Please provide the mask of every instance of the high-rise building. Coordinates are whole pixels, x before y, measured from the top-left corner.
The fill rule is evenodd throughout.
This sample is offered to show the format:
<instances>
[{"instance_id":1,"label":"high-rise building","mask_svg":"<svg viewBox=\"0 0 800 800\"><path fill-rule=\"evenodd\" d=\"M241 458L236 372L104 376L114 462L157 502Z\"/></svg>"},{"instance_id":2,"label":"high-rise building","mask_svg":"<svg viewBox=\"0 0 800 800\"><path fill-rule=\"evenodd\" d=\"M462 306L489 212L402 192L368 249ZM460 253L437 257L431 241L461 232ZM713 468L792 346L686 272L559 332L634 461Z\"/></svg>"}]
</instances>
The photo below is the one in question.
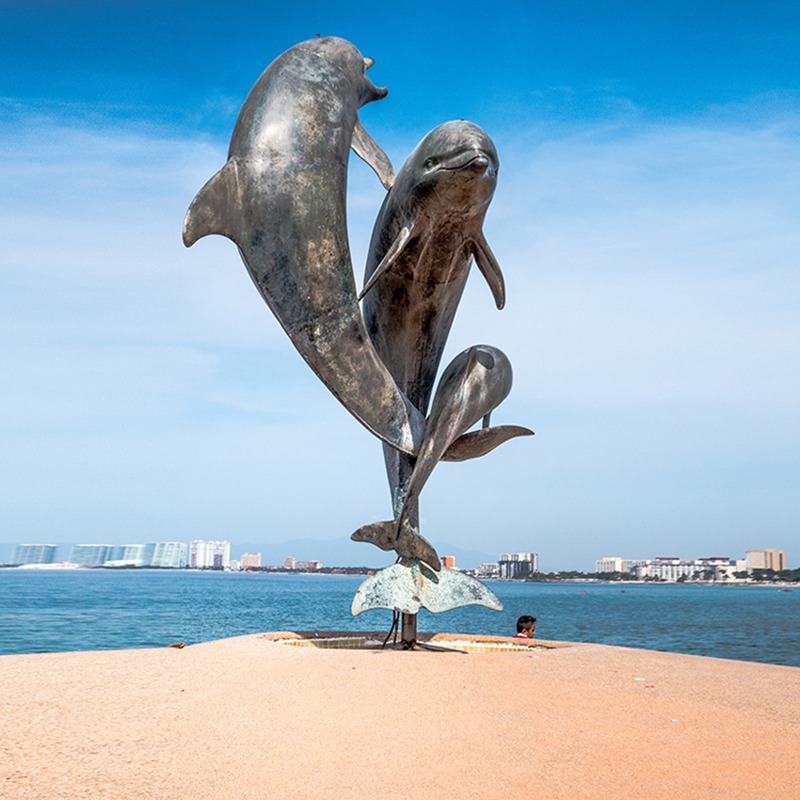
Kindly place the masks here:
<instances>
[{"instance_id":1,"label":"high-rise building","mask_svg":"<svg viewBox=\"0 0 800 800\"><path fill-rule=\"evenodd\" d=\"M477 566L474 573L476 578L483 579L495 579L499 577L499 568L498 563L482 563Z\"/></svg>"},{"instance_id":2,"label":"high-rise building","mask_svg":"<svg viewBox=\"0 0 800 800\"><path fill-rule=\"evenodd\" d=\"M154 558L156 546L155 542L141 544L141 566L152 566Z\"/></svg>"},{"instance_id":3,"label":"high-rise building","mask_svg":"<svg viewBox=\"0 0 800 800\"><path fill-rule=\"evenodd\" d=\"M246 553L242 554L240 561L240 567L244 570L250 568L260 568L262 565L262 555L260 552L255 554Z\"/></svg>"},{"instance_id":4,"label":"high-rise building","mask_svg":"<svg viewBox=\"0 0 800 800\"><path fill-rule=\"evenodd\" d=\"M72 547L68 561L71 563L86 566L99 566L104 564L108 559L108 554L113 549L113 545L103 544L78 544Z\"/></svg>"},{"instance_id":5,"label":"high-rise building","mask_svg":"<svg viewBox=\"0 0 800 800\"><path fill-rule=\"evenodd\" d=\"M632 572L634 567L644 564L644 561L625 559L618 557L605 557L596 561L596 567L595 572L600 573L628 573Z\"/></svg>"},{"instance_id":6,"label":"high-rise building","mask_svg":"<svg viewBox=\"0 0 800 800\"><path fill-rule=\"evenodd\" d=\"M155 544L152 560L150 566L162 568L182 568L186 566L187 546L185 543L177 542L159 542Z\"/></svg>"},{"instance_id":7,"label":"high-rise building","mask_svg":"<svg viewBox=\"0 0 800 800\"><path fill-rule=\"evenodd\" d=\"M598 573L619 573L623 572L623 559L620 557L605 557L596 561L596 567L595 571Z\"/></svg>"},{"instance_id":8,"label":"high-rise building","mask_svg":"<svg viewBox=\"0 0 800 800\"><path fill-rule=\"evenodd\" d=\"M197 569L227 569L230 564L230 542L223 540L193 540L189 546L189 567Z\"/></svg>"},{"instance_id":9,"label":"high-rise building","mask_svg":"<svg viewBox=\"0 0 800 800\"><path fill-rule=\"evenodd\" d=\"M151 566L156 543L147 543L145 544L135 544L117 545L110 547L106 557L105 565L110 566L121 566L144 567Z\"/></svg>"},{"instance_id":10,"label":"high-rise building","mask_svg":"<svg viewBox=\"0 0 800 800\"><path fill-rule=\"evenodd\" d=\"M106 554L106 563L110 561L118 562L123 561L126 545L109 545Z\"/></svg>"},{"instance_id":11,"label":"high-rise building","mask_svg":"<svg viewBox=\"0 0 800 800\"><path fill-rule=\"evenodd\" d=\"M766 549L762 550L750 550L746 551L746 571L751 574L754 570L761 569L780 571L785 570L785 551L776 549Z\"/></svg>"},{"instance_id":12,"label":"high-rise building","mask_svg":"<svg viewBox=\"0 0 800 800\"><path fill-rule=\"evenodd\" d=\"M15 565L42 564L54 563L57 545L51 544L19 544L15 546L12 557L11 564Z\"/></svg>"},{"instance_id":13,"label":"high-rise building","mask_svg":"<svg viewBox=\"0 0 800 800\"><path fill-rule=\"evenodd\" d=\"M523 579L531 577L538 572L538 555L535 553L513 553L509 554L500 554L498 559L499 575L500 579Z\"/></svg>"}]
</instances>

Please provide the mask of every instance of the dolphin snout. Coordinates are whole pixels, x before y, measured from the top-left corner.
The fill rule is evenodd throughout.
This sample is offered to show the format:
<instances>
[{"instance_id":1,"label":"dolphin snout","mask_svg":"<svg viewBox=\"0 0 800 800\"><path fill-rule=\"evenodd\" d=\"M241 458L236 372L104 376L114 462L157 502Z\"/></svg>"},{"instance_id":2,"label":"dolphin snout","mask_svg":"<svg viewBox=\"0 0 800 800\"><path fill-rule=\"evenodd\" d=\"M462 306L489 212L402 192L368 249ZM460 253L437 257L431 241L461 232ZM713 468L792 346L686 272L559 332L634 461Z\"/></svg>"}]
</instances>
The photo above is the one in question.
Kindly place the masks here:
<instances>
[{"instance_id":1,"label":"dolphin snout","mask_svg":"<svg viewBox=\"0 0 800 800\"><path fill-rule=\"evenodd\" d=\"M489 158L484 153L475 157L466 167L482 173L487 172L494 174L494 167Z\"/></svg>"},{"instance_id":2,"label":"dolphin snout","mask_svg":"<svg viewBox=\"0 0 800 800\"><path fill-rule=\"evenodd\" d=\"M450 171L454 171L469 170L481 173L488 172L493 175L496 169L492 160L485 152L472 150L467 152L463 152L439 165L439 170Z\"/></svg>"},{"instance_id":3,"label":"dolphin snout","mask_svg":"<svg viewBox=\"0 0 800 800\"><path fill-rule=\"evenodd\" d=\"M362 99L361 106L371 102L385 98L388 94L388 87L378 87L373 84L367 79L367 84L362 93Z\"/></svg>"},{"instance_id":4,"label":"dolphin snout","mask_svg":"<svg viewBox=\"0 0 800 800\"><path fill-rule=\"evenodd\" d=\"M388 95L388 88L384 87L377 87L364 75L368 85L368 92L369 98L364 102L369 102L382 99ZM370 57L363 57L363 62L364 74L368 70L375 64L375 60Z\"/></svg>"}]
</instances>

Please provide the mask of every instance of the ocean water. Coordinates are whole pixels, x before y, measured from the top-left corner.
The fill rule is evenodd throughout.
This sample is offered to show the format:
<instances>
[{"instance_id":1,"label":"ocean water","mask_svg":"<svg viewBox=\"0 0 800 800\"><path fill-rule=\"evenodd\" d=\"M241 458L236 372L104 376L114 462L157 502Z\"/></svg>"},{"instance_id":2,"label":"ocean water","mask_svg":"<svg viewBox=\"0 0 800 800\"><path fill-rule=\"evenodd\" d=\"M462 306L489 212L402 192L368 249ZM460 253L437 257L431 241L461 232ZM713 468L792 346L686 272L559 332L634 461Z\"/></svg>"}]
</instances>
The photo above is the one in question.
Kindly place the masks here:
<instances>
[{"instance_id":1,"label":"ocean water","mask_svg":"<svg viewBox=\"0 0 800 800\"><path fill-rule=\"evenodd\" d=\"M357 576L198 572L192 571L0 570L0 654L157 647L184 640L187 644L271 630L390 630L392 613L377 609L352 618L349 606L362 578ZM489 581L490 585L506 606L502 613L474 606L436 615L421 611L418 624L420 631L505 635L513 635L516 617L528 613L537 617L538 638L599 643L800 667L800 589L765 586L550 584Z\"/></svg>"}]
</instances>

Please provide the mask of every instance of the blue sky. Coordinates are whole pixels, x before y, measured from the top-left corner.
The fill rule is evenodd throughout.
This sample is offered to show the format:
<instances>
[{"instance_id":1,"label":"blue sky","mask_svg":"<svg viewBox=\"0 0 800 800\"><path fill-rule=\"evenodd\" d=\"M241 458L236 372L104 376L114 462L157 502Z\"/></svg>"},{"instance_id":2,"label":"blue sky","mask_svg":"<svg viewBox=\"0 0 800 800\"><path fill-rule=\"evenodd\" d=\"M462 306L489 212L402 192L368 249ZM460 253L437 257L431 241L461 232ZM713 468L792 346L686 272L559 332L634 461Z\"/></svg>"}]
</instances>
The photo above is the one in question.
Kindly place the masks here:
<instances>
[{"instance_id":1,"label":"blue sky","mask_svg":"<svg viewBox=\"0 0 800 800\"><path fill-rule=\"evenodd\" d=\"M344 36L377 60L370 77L390 95L362 111L362 122L399 166L419 139L441 121L466 117L487 129L501 154L500 180L484 229L507 277L508 307L497 313L480 274L472 274L444 360L477 341L499 346L515 365L515 387L492 421L532 427L536 438L513 441L481 460L438 466L422 497L423 532L433 541L486 552L537 550L542 569L591 569L598 557L742 555L746 548L781 547L797 567L800 508L800 326L798 319L800 248L800 7L791 3L552 3L302 4L179 2L6 2L0 2L0 469L0 541L132 541L204 538L263 543L270 563L284 558L268 545L299 537L341 542L349 560L383 565L392 559L367 545L345 544L351 530L390 513L380 447L334 400L301 361L250 283L231 242L214 236L186 250L179 239L183 214L196 191L222 165L237 111L257 75L283 50L316 34ZM358 277L383 190L368 168L352 159L349 205L353 260Z\"/></svg>"}]
</instances>

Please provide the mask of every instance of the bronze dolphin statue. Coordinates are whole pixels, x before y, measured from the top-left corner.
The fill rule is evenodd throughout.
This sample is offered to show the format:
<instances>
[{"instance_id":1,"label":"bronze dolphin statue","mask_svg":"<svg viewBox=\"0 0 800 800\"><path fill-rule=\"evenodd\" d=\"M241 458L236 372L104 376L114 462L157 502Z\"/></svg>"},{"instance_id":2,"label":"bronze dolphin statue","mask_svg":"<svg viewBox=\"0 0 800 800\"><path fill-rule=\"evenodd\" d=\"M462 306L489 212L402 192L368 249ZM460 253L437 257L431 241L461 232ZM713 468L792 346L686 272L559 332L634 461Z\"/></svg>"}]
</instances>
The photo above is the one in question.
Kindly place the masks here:
<instances>
[{"instance_id":1,"label":"bronze dolphin statue","mask_svg":"<svg viewBox=\"0 0 800 800\"><path fill-rule=\"evenodd\" d=\"M393 178L390 161L358 122L358 108L387 94L387 89L375 87L365 74L373 60L364 58L354 45L340 38L328 37L309 40L292 47L270 64L251 90L241 110L232 135L227 163L198 193L186 214L182 236L187 247L209 233L229 237L238 247L252 280L301 355L332 393L366 427L393 448L415 455L424 431L424 417L404 395L376 351L368 335L357 301L346 224L346 189L348 160L351 147L375 169L385 186L390 186Z\"/></svg>"},{"instance_id":2,"label":"bronze dolphin statue","mask_svg":"<svg viewBox=\"0 0 800 800\"><path fill-rule=\"evenodd\" d=\"M365 322L376 348L401 389L415 406L426 414L440 360L474 259L488 282L498 309L505 305L505 287L502 273L481 228L496 187L499 164L496 148L487 133L476 124L464 120L447 122L436 127L421 140L398 172L374 225L362 293ZM404 502L403 491L416 465L413 459L384 445L384 454L395 516L403 514L408 524L400 529L402 552L412 552L411 531L419 528L418 502ZM480 432L462 437L446 457L451 460L470 458L488 452L487 443L497 433L497 429L489 436Z\"/></svg>"},{"instance_id":3,"label":"bronze dolphin statue","mask_svg":"<svg viewBox=\"0 0 800 800\"><path fill-rule=\"evenodd\" d=\"M445 370L439 382L427 422L426 432L411 474L395 497L400 509L393 520L372 523L361 527L350 536L353 540L370 542L385 550L395 550L401 557L423 561L438 571L442 567L435 549L418 533L418 521L411 516L417 513L419 494L439 460L461 460L485 454L510 438L533 434L532 430L519 426L487 427L491 413L509 394L512 383L512 369L508 358L499 349L485 345L475 345L457 356ZM462 435L481 419L485 422L483 428L470 434Z\"/></svg>"},{"instance_id":4,"label":"bronze dolphin statue","mask_svg":"<svg viewBox=\"0 0 800 800\"><path fill-rule=\"evenodd\" d=\"M483 234L482 223L495 190L499 163L495 146L485 130L468 121L450 121L436 127L423 138L400 169L383 204L374 227L366 265L363 309L368 331L380 355L400 387L414 405L426 414L441 356L474 258L488 282L498 309L505 305L505 287L501 270Z\"/></svg>"},{"instance_id":5,"label":"bronze dolphin statue","mask_svg":"<svg viewBox=\"0 0 800 800\"><path fill-rule=\"evenodd\" d=\"M384 201L374 227L365 272L365 285L362 291L365 323L378 352L401 390L422 413L427 412L441 358L474 257L490 286L498 308L505 306L505 288L502 273L481 229L495 189L500 162L493 141L483 129L469 121L450 121L437 126L422 139L399 170L392 187ZM395 450L384 446L384 457L396 514L396 495L410 474L414 462ZM412 525L418 525L417 510L411 511Z\"/></svg>"}]
</instances>

